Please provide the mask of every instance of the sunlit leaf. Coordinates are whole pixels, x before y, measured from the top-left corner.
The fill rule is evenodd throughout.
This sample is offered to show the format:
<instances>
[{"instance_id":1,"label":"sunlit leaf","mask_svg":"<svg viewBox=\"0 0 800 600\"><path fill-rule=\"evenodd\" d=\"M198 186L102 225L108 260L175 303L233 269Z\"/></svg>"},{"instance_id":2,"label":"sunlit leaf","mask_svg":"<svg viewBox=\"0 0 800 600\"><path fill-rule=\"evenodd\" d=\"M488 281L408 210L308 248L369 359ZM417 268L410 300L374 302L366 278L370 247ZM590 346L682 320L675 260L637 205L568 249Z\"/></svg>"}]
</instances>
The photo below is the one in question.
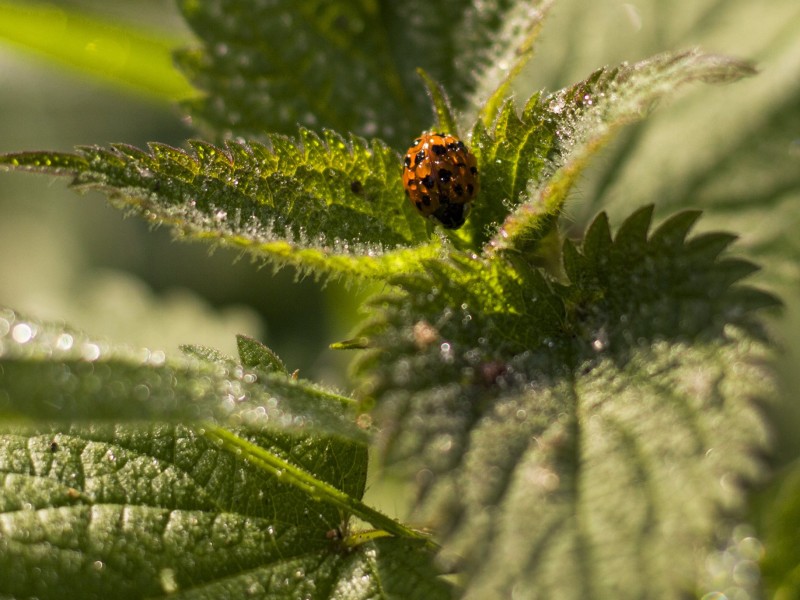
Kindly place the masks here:
<instances>
[{"instance_id":1,"label":"sunlit leaf","mask_svg":"<svg viewBox=\"0 0 800 600\"><path fill-rule=\"evenodd\" d=\"M479 245L488 241L494 249L530 250L555 227L569 193L588 162L622 125L644 117L653 104L663 97L673 95L676 88L691 81L728 82L754 73L752 66L735 59L693 52L662 55L636 64L600 69L580 83L551 94L536 94L527 102L520 116L511 100L503 104L489 130L479 121L473 134L473 150L479 158L482 190L468 223Z\"/></svg>"},{"instance_id":2,"label":"sunlit leaf","mask_svg":"<svg viewBox=\"0 0 800 600\"><path fill-rule=\"evenodd\" d=\"M3 534L0 538L0 593L14 597L35 595L40 598L135 598L177 594L191 598L212 597L223 590L244 590L253 598L302 597L316 590L356 584L374 590L380 578L370 567L403 546L410 562L424 566L423 549L417 543L392 541L345 554L338 552L326 532L341 527L347 516L271 476L182 426L153 426L70 428L57 432L5 431L0 437L3 482L0 492ZM331 440L261 435L250 440L312 471L357 497L363 493L366 469L365 447ZM378 580L368 584L357 577L366 574ZM349 598L367 597L354 593Z\"/></svg>"},{"instance_id":3,"label":"sunlit leaf","mask_svg":"<svg viewBox=\"0 0 800 600\"><path fill-rule=\"evenodd\" d=\"M548 280L524 260L466 259L431 266L427 273L394 280L405 291L384 297L384 329L373 325L367 331L374 348L361 365L374 377L364 391L376 396L378 414L386 421L384 443L390 459L407 463L419 482L420 513L444 530L447 550L466 557L469 597L510 596L518 587L534 590L542 597L627 596L673 597L692 590L698 581L698 554L711 551L720 521L718 509L740 510L742 494L735 481L755 474L767 430L754 401L771 397L774 384L764 362L769 355L752 311L776 304L768 294L733 284L753 271L752 264L718 255L733 239L728 235L703 235L685 240L698 213L679 214L648 235L652 209L633 214L612 238L604 216L597 218L580 249L568 243L564 252L568 285Z\"/></svg>"},{"instance_id":4,"label":"sunlit leaf","mask_svg":"<svg viewBox=\"0 0 800 600\"><path fill-rule=\"evenodd\" d=\"M88 147L75 154L36 152L0 156L0 167L71 176L73 186L80 190L99 189L117 200L123 207L137 212L150 220L171 225L183 235L243 248L278 265L290 264L313 274L371 277L404 271L419 264L420 259L437 255L441 244L437 238L429 239L425 222L402 196L399 156L380 142L369 143L353 136L347 141L331 131L321 137L302 129L298 140L272 134L268 147L262 144L228 143L224 148L193 141L191 153L161 144L151 144L149 153L124 144L106 148Z\"/></svg>"}]
</instances>

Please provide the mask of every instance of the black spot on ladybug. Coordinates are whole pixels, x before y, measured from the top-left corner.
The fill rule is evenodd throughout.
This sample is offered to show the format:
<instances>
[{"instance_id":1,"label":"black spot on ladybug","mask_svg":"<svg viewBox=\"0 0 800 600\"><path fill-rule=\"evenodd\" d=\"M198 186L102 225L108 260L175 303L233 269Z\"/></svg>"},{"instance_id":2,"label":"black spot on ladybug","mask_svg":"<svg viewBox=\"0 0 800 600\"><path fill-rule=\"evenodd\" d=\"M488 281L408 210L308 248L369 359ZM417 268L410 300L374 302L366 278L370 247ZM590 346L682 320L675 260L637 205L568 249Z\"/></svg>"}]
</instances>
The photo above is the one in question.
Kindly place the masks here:
<instances>
[{"instance_id":1,"label":"black spot on ladybug","mask_svg":"<svg viewBox=\"0 0 800 600\"><path fill-rule=\"evenodd\" d=\"M350 187L351 192L357 195L361 195L363 192L363 187L362 183L358 180L355 180L351 182Z\"/></svg>"},{"instance_id":2,"label":"black spot on ladybug","mask_svg":"<svg viewBox=\"0 0 800 600\"><path fill-rule=\"evenodd\" d=\"M469 196L472 196L474 192L474 186L471 184L467 184L467 192Z\"/></svg>"},{"instance_id":3,"label":"black spot on ladybug","mask_svg":"<svg viewBox=\"0 0 800 600\"><path fill-rule=\"evenodd\" d=\"M430 174L428 174L422 179L422 183L425 187L429 189L433 188L435 184L433 178Z\"/></svg>"},{"instance_id":4,"label":"black spot on ladybug","mask_svg":"<svg viewBox=\"0 0 800 600\"><path fill-rule=\"evenodd\" d=\"M448 150L454 151L459 149L459 146L457 142L452 142L447 145Z\"/></svg>"},{"instance_id":5,"label":"black spot on ladybug","mask_svg":"<svg viewBox=\"0 0 800 600\"><path fill-rule=\"evenodd\" d=\"M446 146L438 144L434 144L431 148L434 154L438 156L442 156L446 154L447 150Z\"/></svg>"},{"instance_id":6,"label":"black spot on ladybug","mask_svg":"<svg viewBox=\"0 0 800 600\"><path fill-rule=\"evenodd\" d=\"M454 193L458 196L463 196L464 190L462 185L460 184L456 184L453 188Z\"/></svg>"},{"instance_id":7,"label":"black spot on ladybug","mask_svg":"<svg viewBox=\"0 0 800 600\"><path fill-rule=\"evenodd\" d=\"M470 168L470 172L474 175L476 175L478 172L477 168L473 166L473 167Z\"/></svg>"},{"instance_id":8,"label":"black spot on ladybug","mask_svg":"<svg viewBox=\"0 0 800 600\"><path fill-rule=\"evenodd\" d=\"M423 203L420 201L416 201L415 205L418 210L422 210L423 206Z\"/></svg>"},{"instance_id":9,"label":"black spot on ladybug","mask_svg":"<svg viewBox=\"0 0 800 600\"><path fill-rule=\"evenodd\" d=\"M422 195L421 198L422 204L427 207L431 205L431 199L429 195Z\"/></svg>"},{"instance_id":10,"label":"black spot on ladybug","mask_svg":"<svg viewBox=\"0 0 800 600\"><path fill-rule=\"evenodd\" d=\"M441 223L444 228L451 229L455 229L461 227L464 223L466 219L464 204L456 204L450 203L439 207L432 215Z\"/></svg>"},{"instance_id":11,"label":"black spot on ladybug","mask_svg":"<svg viewBox=\"0 0 800 600\"><path fill-rule=\"evenodd\" d=\"M439 169L438 174L439 179L441 183L446 184L450 182L452 176L452 172L446 169Z\"/></svg>"},{"instance_id":12,"label":"black spot on ladybug","mask_svg":"<svg viewBox=\"0 0 800 600\"><path fill-rule=\"evenodd\" d=\"M424 150L420 150L416 155L415 157L415 161L414 165L415 167L420 165L421 163L425 161L426 155Z\"/></svg>"},{"instance_id":13,"label":"black spot on ladybug","mask_svg":"<svg viewBox=\"0 0 800 600\"><path fill-rule=\"evenodd\" d=\"M408 189L404 189L405 194L408 198L410 195L409 191Z\"/></svg>"},{"instance_id":14,"label":"black spot on ladybug","mask_svg":"<svg viewBox=\"0 0 800 600\"><path fill-rule=\"evenodd\" d=\"M406 155L404 159L404 163L403 163L405 168L410 168L411 163L411 159L410 156Z\"/></svg>"}]
</instances>

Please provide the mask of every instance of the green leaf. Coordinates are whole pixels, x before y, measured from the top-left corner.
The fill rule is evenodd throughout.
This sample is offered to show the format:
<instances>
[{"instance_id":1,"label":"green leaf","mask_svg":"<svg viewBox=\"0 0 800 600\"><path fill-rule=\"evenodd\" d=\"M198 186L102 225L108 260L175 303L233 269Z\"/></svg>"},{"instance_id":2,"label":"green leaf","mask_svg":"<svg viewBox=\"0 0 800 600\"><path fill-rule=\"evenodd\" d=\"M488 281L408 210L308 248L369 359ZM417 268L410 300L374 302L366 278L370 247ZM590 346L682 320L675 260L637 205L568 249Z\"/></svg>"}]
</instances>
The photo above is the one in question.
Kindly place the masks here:
<instances>
[{"instance_id":1,"label":"green leaf","mask_svg":"<svg viewBox=\"0 0 800 600\"><path fill-rule=\"evenodd\" d=\"M315 598L336 600L387 599L402 600L410 598L422 598L434 600L449 600L453 597L451 586L441 579L432 564L430 555L423 550L419 542L389 538L383 538L358 547L356 552L323 556L310 555L304 560L288 560L279 569L270 565L232 579L226 579L170 597L185 600L250 597L261 598Z\"/></svg>"},{"instance_id":2,"label":"green leaf","mask_svg":"<svg viewBox=\"0 0 800 600\"><path fill-rule=\"evenodd\" d=\"M180 346L180 349L187 357L193 357L202 361L214 363L221 365L225 365L233 361L231 358L223 354L214 348L203 346L187 344ZM243 361L243 366L248 366Z\"/></svg>"},{"instance_id":3,"label":"green leaf","mask_svg":"<svg viewBox=\"0 0 800 600\"><path fill-rule=\"evenodd\" d=\"M535 590L542 598L619 597L673 597L696 591L702 557L713 550L715 537L726 524L718 510L740 511L743 494L736 482L756 474L767 428L754 401L771 399L775 384L764 362L770 357L753 310L777 304L772 296L734 283L753 271L751 263L718 256L732 236L712 234L685 239L699 213L680 213L648 235L652 208L633 213L612 239L605 216L596 219L580 248L567 243L563 251L568 283L552 282L527 262L495 256L431 263L427 272L394 279L401 290L380 300L385 324L365 329L375 349L365 356L360 368L372 377L364 392L374 394L378 413L387 428L383 442L391 460L405 462L420 485L419 515L442 526L446 551L464 556L468 597L510 597L515 589Z\"/></svg>"},{"instance_id":4,"label":"green leaf","mask_svg":"<svg viewBox=\"0 0 800 600\"><path fill-rule=\"evenodd\" d=\"M286 430L326 432L361 440L365 437L353 422L353 402L306 381L289 379L285 374L246 369L218 355L167 357L164 352L111 346L64 327L26 319L4 308L0 313L0 411L4 419L34 419L40 421L139 421L143 420L197 422L244 425L254 429Z\"/></svg>"},{"instance_id":5,"label":"green leaf","mask_svg":"<svg viewBox=\"0 0 800 600\"><path fill-rule=\"evenodd\" d=\"M800 527L800 465L795 461L786 468L771 484L767 489L761 492L757 504L757 525L764 547L757 546L755 550L764 550L761 555L746 557L752 560L760 559L761 574L771 594L771 598L779 599L796 597L800 592L800 551L797 544L797 532ZM749 545L753 546L754 538Z\"/></svg>"},{"instance_id":6,"label":"green leaf","mask_svg":"<svg viewBox=\"0 0 800 600\"><path fill-rule=\"evenodd\" d=\"M357 566L381 561L380 555L359 551L348 557L336 552L325 533L347 521L345 516L333 507L318 502L182 426L161 425L144 428L119 427L75 428L57 433L8 431L0 435L0 460L4 474L0 495L3 534L0 538L0 594L17 597L64 598L147 597L184 591L188 597L210 597L211 590L228 585L249 586L252 597L273 597L283 589L286 596L300 597L314 589L344 584ZM359 498L364 491L367 452L363 446L341 441L261 435L250 439L276 454L284 456Z\"/></svg>"},{"instance_id":7,"label":"green leaf","mask_svg":"<svg viewBox=\"0 0 800 600\"><path fill-rule=\"evenodd\" d=\"M267 346L248 336L242 335L237 335L236 339L239 352L239 357L243 366L250 368L260 368L268 372L272 371L280 373L288 373L283 361Z\"/></svg>"},{"instance_id":8,"label":"green leaf","mask_svg":"<svg viewBox=\"0 0 800 600\"><path fill-rule=\"evenodd\" d=\"M351 137L346 141L331 130L319 135L301 128L298 141L275 134L267 136L268 144L229 142L222 148L195 140L192 154L160 144L151 144L149 153L124 145L80 149L78 153L23 153L0 156L0 167L73 176L73 185L79 189L99 189L154 222L171 224L183 235L246 249L279 265L289 264L316 275L382 278L421 268L424 261L440 254L443 240L431 237L427 224L402 196L399 157L383 143ZM629 67L602 69L580 84L550 95L532 97L519 118L511 101L503 105L490 132L478 121L473 136L473 148L480 161L482 193L465 228L457 233L456 245L477 250L486 242L492 250L537 251L543 238L553 232L571 186L589 158L617 127L639 116L653 102L679 84L696 79L721 81L743 76L750 68L731 59L690 52L678 55L666 55ZM441 121L453 121L443 93L428 77Z\"/></svg>"},{"instance_id":9,"label":"green leaf","mask_svg":"<svg viewBox=\"0 0 800 600\"><path fill-rule=\"evenodd\" d=\"M307 273L369 277L401 272L418 265L421 259L437 255L442 242L428 238L425 222L403 196L400 177L401 168L397 154L378 141L370 143L352 136L348 141L329 131L320 136L302 129L298 140L271 134L268 145L228 142L223 149L195 140L190 153L161 144L151 144L149 153L123 144L109 148L82 148L76 154L35 152L0 155L0 167L74 177L72 185L80 190L99 189L116 199L123 207L138 212L153 222L171 224L182 235L244 248L279 265L292 264Z\"/></svg>"},{"instance_id":10,"label":"green leaf","mask_svg":"<svg viewBox=\"0 0 800 600\"><path fill-rule=\"evenodd\" d=\"M416 0L399 3L371 0L322 2L318 0L280 1L266 5L240 0L217 0L210 2L181 1L184 15L203 45L178 55L179 65L207 96L187 107L217 133L257 139L267 131L293 133L296 123L315 128L330 128L366 136L378 135L400 149L431 124L430 107L415 72L420 67L449 91L455 108L477 114L477 103L517 70L510 65L521 40L529 38L550 2L539 0L491 0L477 5L451 0L434 3Z\"/></svg>"},{"instance_id":11,"label":"green leaf","mask_svg":"<svg viewBox=\"0 0 800 600\"><path fill-rule=\"evenodd\" d=\"M477 247L487 242L491 248L524 252L535 249L538 243L555 228L568 194L591 158L621 126L643 117L660 98L674 93L675 88L692 81L727 82L755 73L751 66L731 58L691 51L678 54L665 54L636 64L600 69L580 83L551 94L532 96L518 117L514 102L508 101L500 108L490 130L480 121L473 132L473 150L479 158L481 177L481 196L476 202L467 226L471 231Z\"/></svg>"},{"instance_id":12,"label":"green leaf","mask_svg":"<svg viewBox=\"0 0 800 600\"><path fill-rule=\"evenodd\" d=\"M27 51L89 74L107 82L166 100L184 99L192 95L194 90L172 65L171 52L183 41L178 38L141 29L132 25L122 25L85 14L73 8L58 7L44 3L0 1L0 39Z\"/></svg>"},{"instance_id":13,"label":"green leaf","mask_svg":"<svg viewBox=\"0 0 800 600\"><path fill-rule=\"evenodd\" d=\"M311 472L293 465L282 457L219 427L203 427L204 434L217 445L246 460L263 471L305 492L316 501L331 504L347 514L351 513L374 526L380 528L379 535L396 535L422 541L432 549L436 547L425 534L408 528L380 512L366 505L335 486L322 481ZM347 537L343 543L348 547L358 544L349 544Z\"/></svg>"},{"instance_id":14,"label":"green leaf","mask_svg":"<svg viewBox=\"0 0 800 600\"><path fill-rule=\"evenodd\" d=\"M633 30L617 4L609 0L588 4L579 0L564 0L559 3L560 18L548 21L548 33L538 51L550 60L536 62L537 85L562 86L598 62L616 62L621 57L642 56L690 44L744 57L758 66L758 76L736 84L733 88L708 89L688 95L623 133L580 184L581 202L570 209L570 219L582 228L598 210L606 210L615 219L622 219L632 208L657 201L657 214L664 215L686 208L703 207L703 228L741 232L742 251L765 266L759 278L796 290L800 252L796 231L800 228L800 174L796 131L800 130L800 7L795 0L772 0L767 11L752 11L753 5L741 0L646 0L625 6L638 14L640 29ZM606 18L616 10L616 19Z\"/></svg>"}]
</instances>

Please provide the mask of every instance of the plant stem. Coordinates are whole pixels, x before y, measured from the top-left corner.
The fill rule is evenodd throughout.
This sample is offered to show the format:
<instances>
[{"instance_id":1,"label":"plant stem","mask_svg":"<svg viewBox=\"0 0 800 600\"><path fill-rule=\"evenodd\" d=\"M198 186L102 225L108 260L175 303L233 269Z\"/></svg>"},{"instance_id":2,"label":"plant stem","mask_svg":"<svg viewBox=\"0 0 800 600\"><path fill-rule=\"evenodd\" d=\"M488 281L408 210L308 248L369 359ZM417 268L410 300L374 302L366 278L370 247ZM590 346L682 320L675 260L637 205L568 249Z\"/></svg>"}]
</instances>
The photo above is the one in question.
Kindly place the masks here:
<instances>
[{"instance_id":1,"label":"plant stem","mask_svg":"<svg viewBox=\"0 0 800 600\"><path fill-rule=\"evenodd\" d=\"M277 478L302 490L315 500L328 503L338 507L379 529L395 536L424 540L430 550L438 550L438 546L424 533L411 529L316 477L293 464L287 462L254 443L248 441L225 429L214 425L206 424L198 429L207 438L219 444L224 448Z\"/></svg>"}]
</instances>

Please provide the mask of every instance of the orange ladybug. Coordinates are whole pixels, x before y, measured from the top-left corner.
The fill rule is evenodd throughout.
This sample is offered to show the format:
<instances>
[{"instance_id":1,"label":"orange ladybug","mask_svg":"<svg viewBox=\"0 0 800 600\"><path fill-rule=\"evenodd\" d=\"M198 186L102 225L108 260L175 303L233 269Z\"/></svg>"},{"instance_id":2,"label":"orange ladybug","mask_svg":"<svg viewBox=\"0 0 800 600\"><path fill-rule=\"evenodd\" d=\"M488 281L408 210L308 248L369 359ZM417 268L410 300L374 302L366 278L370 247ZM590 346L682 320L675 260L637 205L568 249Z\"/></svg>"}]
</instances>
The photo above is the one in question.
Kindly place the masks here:
<instances>
[{"instance_id":1,"label":"orange ladybug","mask_svg":"<svg viewBox=\"0 0 800 600\"><path fill-rule=\"evenodd\" d=\"M457 229L464 224L472 203L479 190L479 179L476 159L463 142L451 134L425 132L414 142L405 155L402 178L406 195L418 211L425 217L431 217L448 229Z\"/></svg>"}]
</instances>

